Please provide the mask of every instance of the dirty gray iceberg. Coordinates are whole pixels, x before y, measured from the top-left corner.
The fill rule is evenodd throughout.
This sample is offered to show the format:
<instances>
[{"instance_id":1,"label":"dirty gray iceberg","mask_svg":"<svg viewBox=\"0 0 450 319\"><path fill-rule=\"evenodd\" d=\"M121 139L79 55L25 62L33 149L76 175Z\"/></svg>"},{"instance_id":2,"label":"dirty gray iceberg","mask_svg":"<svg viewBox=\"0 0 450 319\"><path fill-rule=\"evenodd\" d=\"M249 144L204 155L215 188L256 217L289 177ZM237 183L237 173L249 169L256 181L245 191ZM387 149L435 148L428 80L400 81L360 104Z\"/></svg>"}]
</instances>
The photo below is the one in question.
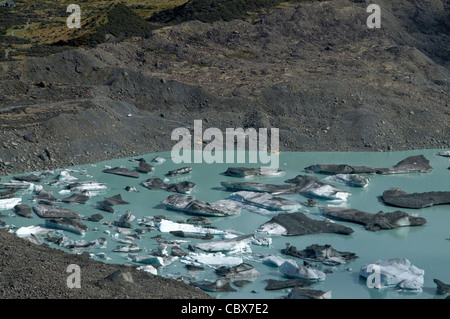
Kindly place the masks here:
<instances>
[{"instance_id":1,"label":"dirty gray iceberg","mask_svg":"<svg viewBox=\"0 0 450 319\"><path fill-rule=\"evenodd\" d=\"M316 281L324 281L326 277L325 273L317 269L312 268L307 266L298 265L294 260L288 260L279 267L279 271L284 275L289 278L296 279L300 279Z\"/></svg>"},{"instance_id":2,"label":"dirty gray iceberg","mask_svg":"<svg viewBox=\"0 0 450 319\"><path fill-rule=\"evenodd\" d=\"M287 297L287 299L331 299L331 291L325 291L314 289L303 289L298 287L294 287L289 293Z\"/></svg>"},{"instance_id":3,"label":"dirty gray iceberg","mask_svg":"<svg viewBox=\"0 0 450 319\"><path fill-rule=\"evenodd\" d=\"M327 217L338 220L364 225L366 230L373 231L392 229L405 226L420 226L426 224L426 219L421 217L410 215L402 211L397 211L385 213L381 211L375 214L360 211L356 209L343 207L331 206L326 207L321 207L321 209Z\"/></svg>"},{"instance_id":4,"label":"dirty gray iceberg","mask_svg":"<svg viewBox=\"0 0 450 319\"><path fill-rule=\"evenodd\" d=\"M240 213L240 207L232 200L221 200L211 203L198 200L191 196L187 196L178 194L173 194L161 202L168 208L172 210L179 211L191 214L205 216L219 216L221 217L226 216L235 215Z\"/></svg>"},{"instance_id":5,"label":"dirty gray iceberg","mask_svg":"<svg viewBox=\"0 0 450 319\"><path fill-rule=\"evenodd\" d=\"M305 175L299 175L294 178L287 180L284 182L294 184L296 192L306 197L320 199L325 200L329 200L346 201L350 193L339 189L329 184L321 182L321 181L314 177Z\"/></svg>"},{"instance_id":6,"label":"dirty gray iceberg","mask_svg":"<svg viewBox=\"0 0 450 319\"><path fill-rule=\"evenodd\" d=\"M267 167L252 168L240 167L230 167L224 173L224 175L235 177L242 177L246 178L247 177L270 176L281 176L285 174L285 171L278 169L271 168Z\"/></svg>"},{"instance_id":7,"label":"dirty gray iceberg","mask_svg":"<svg viewBox=\"0 0 450 319\"><path fill-rule=\"evenodd\" d=\"M58 218L73 219L80 218L81 214L65 208L49 205L35 205L37 206L33 206L33 210L39 217L44 218Z\"/></svg>"},{"instance_id":8,"label":"dirty gray iceberg","mask_svg":"<svg viewBox=\"0 0 450 319\"><path fill-rule=\"evenodd\" d=\"M257 277L261 275L261 273L254 268L251 264L245 263L241 263L241 264L234 266L222 266L216 269L215 273L219 276L232 279L243 278L252 278Z\"/></svg>"},{"instance_id":9,"label":"dirty gray iceberg","mask_svg":"<svg viewBox=\"0 0 450 319\"><path fill-rule=\"evenodd\" d=\"M367 264L361 267L359 275L364 278L368 279L369 283L372 287L380 289L383 288L394 287L401 291L421 292L424 282L424 270L420 269L412 264L408 259L396 258L395 259L379 260L373 263Z\"/></svg>"},{"instance_id":10,"label":"dirty gray iceberg","mask_svg":"<svg viewBox=\"0 0 450 319\"><path fill-rule=\"evenodd\" d=\"M435 191L419 193L413 193L409 194L402 190L398 188L391 188L391 189L384 191L380 199L386 204L393 206L405 208L417 209L429 207L436 205L446 205L450 204L450 191Z\"/></svg>"},{"instance_id":11,"label":"dirty gray iceberg","mask_svg":"<svg viewBox=\"0 0 450 319\"><path fill-rule=\"evenodd\" d=\"M364 177L358 174L337 174L335 175L331 175L323 179L324 181L331 182L337 182L346 184L347 186L354 187L367 187L370 181L370 178Z\"/></svg>"},{"instance_id":12,"label":"dirty gray iceberg","mask_svg":"<svg viewBox=\"0 0 450 319\"><path fill-rule=\"evenodd\" d=\"M426 173L431 172L433 168L429 165L429 161L422 155L418 155L416 156L411 156L399 162L391 168L375 168L363 166L356 166L345 164L317 164L306 167L305 171L310 173L327 174L391 174L414 173Z\"/></svg>"},{"instance_id":13,"label":"dirty gray iceberg","mask_svg":"<svg viewBox=\"0 0 450 319\"><path fill-rule=\"evenodd\" d=\"M303 235L325 233L333 233L347 235L349 235L354 232L352 228L328 221L323 221L311 219L301 212L297 212L295 213L282 213L274 217L266 223L260 226L258 232L269 234L273 234L289 236Z\"/></svg>"},{"instance_id":14,"label":"dirty gray iceberg","mask_svg":"<svg viewBox=\"0 0 450 319\"><path fill-rule=\"evenodd\" d=\"M76 234L83 235L84 235L88 227L77 218L57 218L53 219L47 219L45 222L45 227L48 228L58 229L68 231Z\"/></svg>"},{"instance_id":15,"label":"dirty gray iceberg","mask_svg":"<svg viewBox=\"0 0 450 319\"><path fill-rule=\"evenodd\" d=\"M174 192L182 194L187 194L191 192L194 188L196 184L188 181L185 181L177 183L168 184L164 183L164 181L157 177L153 177L142 182L142 185L147 188L151 190L162 190L170 192Z\"/></svg>"},{"instance_id":16,"label":"dirty gray iceberg","mask_svg":"<svg viewBox=\"0 0 450 319\"><path fill-rule=\"evenodd\" d=\"M247 191L242 191L231 194L229 198L243 203L270 210L281 211L289 211L298 210L301 206L298 202L292 201L278 196L274 196L270 194L266 193L262 193Z\"/></svg>"},{"instance_id":17,"label":"dirty gray iceberg","mask_svg":"<svg viewBox=\"0 0 450 319\"><path fill-rule=\"evenodd\" d=\"M246 182L230 182L232 181L221 182L222 186L231 191L243 191L264 192L278 194L300 194L306 197L315 198L326 200L346 200L350 193L339 189L329 184L321 182L316 177L299 175L294 178L284 181L289 184L275 185L277 184L269 184Z\"/></svg>"},{"instance_id":18,"label":"dirty gray iceberg","mask_svg":"<svg viewBox=\"0 0 450 319\"><path fill-rule=\"evenodd\" d=\"M139 178L139 173L126 168L119 167L116 167L112 168L103 170L104 173L114 174L116 175L134 178Z\"/></svg>"},{"instance_id":19,"label":"dirty gray iceberg","mask_svg":"<svg viewBox=\"0 0 450 319\"><path fill-rule=\"evenodd\" d=\"M299 258L312 261L321 262L327 265L337 265L344 264L351 260L358 258L354 253L348 252L343 252L335 250L331 245L322 245L314 244L307 247L303 250L299 250L294 246L286 244L287 248L280 250L284 254Z\"/></svg>"}]
</instances>

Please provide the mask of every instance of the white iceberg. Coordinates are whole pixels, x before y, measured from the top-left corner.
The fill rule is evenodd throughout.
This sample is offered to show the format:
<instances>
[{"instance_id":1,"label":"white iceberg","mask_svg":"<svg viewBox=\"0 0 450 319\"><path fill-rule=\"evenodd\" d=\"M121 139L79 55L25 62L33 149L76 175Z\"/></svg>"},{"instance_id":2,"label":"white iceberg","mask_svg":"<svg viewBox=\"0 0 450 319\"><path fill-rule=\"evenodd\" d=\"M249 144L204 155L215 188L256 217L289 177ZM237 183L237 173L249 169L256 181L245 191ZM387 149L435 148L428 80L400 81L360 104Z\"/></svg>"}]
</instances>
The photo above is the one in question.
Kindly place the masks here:
<instances>
[{"instance_id":1,"label":"white iceberg","mask_svg":"<svg viewBox=\"0 0 450 319\"><path fill-rule=\"evenodd\" d=\"M295 261L291 260L287 260L279 267L279 271L286 276L290 278L310 280L321 281L325 280L326 274L320 270L298 265Z\"/></svg>"},{"instance_id":2,"label":"white iceberg","mask_svg":"<svg viewBox=\"0 0 450 319\"><path fill-rule=\"evenodd\" d=\"M163 219L159 222L158 227L159 231L164 233L168 233L172 231L182 231L187 233L210 234L223 234L224 232L220 230L210 228L206 228L183 223L177 223L169 220Z\"/></svg>"},{"instance_id":3,"label":"white iceberg","mask_svg":"<svg viewBox=\"0 0 450 319\"><path fill-rule=\"evenodd\" d=\"M21 202L21 198L10 198L6 199L0 199L0 210L6 210L14 208L15 206Z\"/></svg>"},{"instance_id":4,"label":"white iceberg","mask_svg":"<svg viewBox=\"0 0 450 319\"><path fill-rule=\"evenodd\" d=\"M157 268L156 268L151 265L143 265L145 266L141 266L137 267L138 270L142 270L150 273L154 275L157 275Z\"/></svg>"},{"instance_id":5,"label":"white iceberg","mask_svg":"<svg viewBox=\"0 0 450 319\"><path fill-rule=\"evenodd\" d=\"M182 257L182 260L195 264L198 263L211 266L224 265L232 266L237 265L243 263L243 259L239 257L235 256L228 256L220 252L215 253L192 253L185 257Z\"/></svg>"},{"instance_id":6,"label":"white iceberg","mask_svg":"<svg viewBox=\"0 0 450 319\"><path fill-rule=\"evenodd\" d=\"M395 259L379 260L370 264L363 265L360 270L360 276L367 279L367 285L371 288L379 288L395 287L401 290L405 291L420 292L424 283L424 270L420 269L413 265L408 259L394 258Z\"/></svg>"},{"instance_id":7,"label":"white iceberg","mask_svg":"<svg viewBox=\"0 0 450 319\"><path fill-rule=\"evenodd\" d=\"M21 227L16 230L15 234L19 237L26 237L32 235L36 235L45 234L51 231L49 229L38 226L31 225L33 226Z\"/></svg>"},{"instance_id":8,"label":"white iceberg","mask_svg":"<svg viewBox=\"0 0 450 319\"><path fill-rule=\"evenodd\" d=\"M231 239L227 239L196 244L195 247L200 249L204 251L213 252L217 252L240 253L251 253L251 249L248 243L254 239L254 235L246 235L242 236L239 236Z\"/></svg>"},{"instance_id":9,"label":"white iceberg","mask_svg":"<svg viewBox=\"0 0 450 319\"><path fill-rule=\"evenodd\" d=\"M269 266L275 267L279 267L285 262L289 260L279 256L273 255L269 255L262 258L262 263Z\"/></svg>"}]
</instances>

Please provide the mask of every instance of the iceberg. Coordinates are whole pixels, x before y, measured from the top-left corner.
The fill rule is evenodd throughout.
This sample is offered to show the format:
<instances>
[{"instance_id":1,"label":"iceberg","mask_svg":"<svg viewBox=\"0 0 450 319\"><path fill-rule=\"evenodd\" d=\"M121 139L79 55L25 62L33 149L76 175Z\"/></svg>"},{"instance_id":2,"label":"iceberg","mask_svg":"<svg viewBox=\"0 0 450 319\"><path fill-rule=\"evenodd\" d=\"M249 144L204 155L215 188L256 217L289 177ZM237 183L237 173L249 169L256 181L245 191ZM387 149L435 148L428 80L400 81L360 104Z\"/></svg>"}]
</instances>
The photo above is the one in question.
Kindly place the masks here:
<instances>
[{"instance_id":1,"label":"iceberg","mask_svg":"<svg viewBox=\"0 0 450 319\"><path fill-rule=\"evenodd\" d=\"M84 235L88 227L84 224L79 219L75 218L56 218L52 219L46 219L45 222L45 227L50 228L63 230L71 232L76 234L83 235Z\"/></svg>"},{"instance_id":2,"label":"iceberg","mask_svg":"<svg viewBox=\"0 0 450 319\"><path fill-rule=\"evenodd\" d=\"M254 235L243 235L245 236L240 236L230 239L221 240L202 243L196 244L195 247L204 251L211 252L217 252L240 253L251 253L251 249L248 243L254 239Z\"/></svg>"},{"instance_id":3,"label":"iceberg","mask_svg":"<svg viewBox=\"0 0 450 319\"><path fill-rule=\"evenodd\" d=\"M215 253L191 253L187 256L181 258L185 261L193 263L198 263L211 266L224 265L234 266L243 263L243 259L241 257L233 256L228 256L220 252Z\"/></svg>"},{"instance_id":4,"label":"iceberg","mask_svg":"<svg viewBox=\"0 0 450 319\"><path fill-rule=\"evenodd\" d=\"M321 209L325 215L333 219L365 225L365 230L372 231L376 231L388 229L394 229L398 227L409 226L420 226L426 224L426 219L424 218L410 215L402 211L397 211L385 213L381 211L375 214L363 212L355 209L344 207L329 206L327 207L321 207Z\"/></svg>"},{"instance_id":5,"label":"iceberg","mask_svg":"<svg viewBox=\"0 0 450 319\"><path fill-rule=\"evenodd\" d=\"M210 203L194 199L194 197L190 196L186 196L178 194L173 194L161 202L168 208L172 210L179 211L191 214L203 216L212 216L210 217L219 216L226 216L235 215L240 213L240 208L234 201L230 200L221 200L214 202Z\"/></svg>"},{"instance_id":6,"label":"iceberg","mask_svg":"<svg viewBox=\"0 0 450 319\"><path fill-rule=\"evenodd\" d=\"M370 178L366 178L358 174L335 174L337 175L332 175L325 178L322 180L329 182L336 182L343 183L351 187L365 187L369 184L370 180Z\"/></svg>"},{"instance_id":7,"label":"iceberg","mask_svg":"<svg viewBox=\"0 0 450 319\"><path fill-rule=\"evenodd\" d=\"M0 210L8 210L13 208L20 203L22 199L20 198L9 198L5 199L0 199Z\"/></svg>"},{"instance_id":8,"label":"iceberg","mask_svg":"<svg viewBox=\"0 0 450 319\"><path fill-rule=\"evenodd\" d=\"M230 199L238 201L258 207L270 210L281 211L293 211L298 209L302 206L297 202L293 201L266 193L262 193L247 191L240 191L230 195Z\"/></svg>"},{"instance_id":9,"label":"iceberg","mask_svg":"<svg viewBox=\"0 0 450 319\"><path fill-rule=\"evenodd\" d=\"M294 279L301 279L317 281L322 281L326 279L326 274L322 271L305 266L298 265L295 261L291 260L287 260L279 267L279 271L287 277Z\"/></svg>"},{"instance_id":10,"label":"iceberg","mask_svg":"<svg viewBox=\"0 0 450 319\"><path fill-rule=\"evenodd\" d=\"M294 287L289 293L287 297L287 299L331 299L331 291L325 291L313 289L303 289L298 287Z\"/></svg>"},{"instance_id":11,"label":"iceberg","mask_svg":"<svg viewBox=\"0 0 450 319\"><path fill-rule=\"evenodd\" d=\"M390 174L413 173L426 173L431 172L433 168L429 165L429 161L422 154L417 156L411 156L399 162L391 168L374 168L363 166L357 166L345 164L316 164L305 168L305 171L310 173L327 174Z\"/></svg>"},{"instance_id":12,"label":"iceberg","mask_svg":"<svg viewBox=\"0 0 450 319\"><path fill-rule=\"evenodd\" d=\"M160 232L167 233L169 233L173 231L182 231L187 233L210 234L222 234L225 232L224 231L208 228L201 227L189 224L181 223L177 223L169 220L163 219L157 225Z\"/></svg>"},{"instance_id":13,"label":"iceberg","mask_svg":"<svg viewBox=\"0 0 450 319\"><path fill-rule=\"evenodd\" d=\"M339 224L328 221L323 221L311 219L301 212L296 212L294 213L282 213L274 217L269 221L260 226L257 232L263 233L289 236L313 234L326 233L333 233L347 235L353 234L353 229Z\"/></svg>"},{"instance_id":14,"label":"iceberg","mask_svg":"<svg viewBox=\"0 0 450 319\"><path fill-rule=\"evenodd\" d=\"M362 266L359 275L368 281L375 280L369 283L374 287L380 289L390 287L395 287L400 290L404 291L421 292L424 281L424 270L420 269L412 264L408 259L398 258L394 258L394 259L380 260Z\"/></svg>"},{"instance_id":15,"label":"iceberg","mask_svg":"<svg viewBox=\"0 0 450 319\"><path fill-rule=\"evenodd\" d=\"M281 176L285 174L285 171L278 169L267 167L251 168L239 167L235 167L231 168L232 167L228 168L226 172L224 172L224 175L235 177L245 177L245 178L249 177L266 176Z\"/></svg>"},{"instance_id":16,"label":"iceberg","mask_svg":"<svg viewBox=\"0 0 450 319\"><path fill-rule=\"evenodd\" d=\"M40 226L28 226L26 227L21 227L15 231L15 234L19 237L26 237L32 235L38 235L45 234L51 231L50 229L44 228Z\"/></svg>"},{"instance_id":17,"label":"iceberg","mask_svg":"<svg viewBox=\"0 0 450 319\"><path fill-rule=\"evenodd\" d=\"M33 206L33 210L39 217L44 218L59 218L74 219L82 217L79 213L65 208L49 205L35 205L37 206Z\"/></svg>"},{"instance_id":18,"label":"iceberg","mask_svg":"<svg viewBox=\"0 0 450 319\"><path fill-rule=\"evenodd\" d=\"M195 188L196 184L188 181L185 181L177 183L167 184L164 181L157 177L153 177L146 180L142 182L142 185L147 188L151 190L164 190L168 192L173 192L183 194L189 194Z\"/></svg>"}]
</instances>

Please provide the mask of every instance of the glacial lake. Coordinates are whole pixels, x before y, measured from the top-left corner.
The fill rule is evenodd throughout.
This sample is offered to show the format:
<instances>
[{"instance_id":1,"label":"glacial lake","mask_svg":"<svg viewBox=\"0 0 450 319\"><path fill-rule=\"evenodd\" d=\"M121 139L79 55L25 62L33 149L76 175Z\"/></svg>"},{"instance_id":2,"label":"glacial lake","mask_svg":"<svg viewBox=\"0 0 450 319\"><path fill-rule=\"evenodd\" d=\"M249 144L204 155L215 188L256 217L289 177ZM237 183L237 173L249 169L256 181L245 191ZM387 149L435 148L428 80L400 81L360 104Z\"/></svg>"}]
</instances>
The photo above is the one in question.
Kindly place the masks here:
<instances>
[{"instance_id":1,"label":"glacial lake","mask_svg":"<svg viewBox=\"0 0 450 319\"><path fill-rule=\"evenodd\" d=\"M286 173L282 176L239 178L222 175L230 167L257 167L262 166L257 164L174 164L170 158L170 152L156 153L48 171L43 181L35 184L41 185L56 198L65 198L72 194L63 187L52 185L61 171L67 171L79 181L95 181L105 183L107 189L96 192L85 204L61 205L85 216L101 213L104 219L99 222L83 221L89 228L85 235L79 235L65 231L59 231L70 239L88 241L103 237L107 239L107 244L96 250L87 251L97 260L109 263L130 263L129 253L112 252L120 243L115 240L126 237L126 233L119 233L116 227L106 224L118 220L119 216L129 210L137 218L132 223L131 234L137 229L147 229L137 221L147 216L163 215L173 221L184 221L193 216L167 209L160 203L173 193L145 188L141 183L151 177L159 177L167 182L192 181L197 185L190 195L200 200L210 202L228 198L231 193L220 186L222 181L240 181L279 184L298 175L312 175L322 180L326 175L305 173L304 168L314 164L344 164L374 167L391 167L400 161L412 155L425 155L433 168L433 172L387 175L367 175L371 180L366 188L349 187L341 183L330 182L333 186L351 193L346 202L336 202L317 200L318 206L336 205L349 207L372 213L400 210L423 217L427 222L424 226L406 227L375 232L365 230L364 226L353 223L334 221L355 230L351 235L327 234L296 236L267 235L256 232L258 228L280 212L264 214L242 209L239 215L224 217L209 217L212 221L211 227L239 235L253 234L258 238L271 238L271 245L265 246L248 243L252 251L234 256L242 257L243 262L253 265L261 274L242 287L231 285L237 292L208 293L219 299L276 299L285 297L291 289L265 291L266 279L282 280L287 279L274 267L261 263L261 256L274 255L302 264L303 260L282 254L280 250L289 243L300 251L313 244L330 244L335 250L354 253L359 257L343 265L329 266L317 263L319 269L331 269L324 280L307 287L331 292L331 299L440 299L446 297L436 294L435 278L450 284L450 205L443 205L420 209L404 209L387 206L377 199L384 191L392 187L397 187L408 193L432 191L450 191L450 158L435 155L439 150L415 150L392 152L281 152L280 157L280 168ZM377 289L367 287L365 279L359 276L360 267L379 259L406 258L419 268L425 270L423 291L418 293L400 292L392 288ZM180 257L169 265L158 268L158 275L186 281L218 280L215 270L218 266L203 265L204 270L193 272L186 269ZM199 239L177 237L150 227L147 232L133 242L143 250L131 255L144 255L159 247L155 235L168 240L184 241L178 245L186 252L190 252L188 246L207 241ZM143 158L155 168L154 172L134 178L104 173L106 167L124 167L134 170L139 164L130 160ZM12 208L0 211L7 228L14 229L35 225L44 225L44 220L33 213L33 219L17 216ZM100 210L95 206L104 199L118 194L131 204L114 206L116 213L110 213ZM38 204L33 199L36 194L31 189L19 191L15 197L21 197L21 204L33 206ZM318 207L302 206L300 210L313 219L325 219ZM167 178L165 174L169 171L184 166L192 166L192 173ZM289 199L304 203L308 200L300 195L288 195ZM161 163L150 162L157 156L168 160ZM138 192L125 190L126 185L135 187ZM52 247L71 252L45 240ZM3 184L13 176L7 176L0 179ZM216 235L213 240L221 240L221 235ZM99 257L98 253L104 253L104 258Z\"/></svg>"}]
</instances>

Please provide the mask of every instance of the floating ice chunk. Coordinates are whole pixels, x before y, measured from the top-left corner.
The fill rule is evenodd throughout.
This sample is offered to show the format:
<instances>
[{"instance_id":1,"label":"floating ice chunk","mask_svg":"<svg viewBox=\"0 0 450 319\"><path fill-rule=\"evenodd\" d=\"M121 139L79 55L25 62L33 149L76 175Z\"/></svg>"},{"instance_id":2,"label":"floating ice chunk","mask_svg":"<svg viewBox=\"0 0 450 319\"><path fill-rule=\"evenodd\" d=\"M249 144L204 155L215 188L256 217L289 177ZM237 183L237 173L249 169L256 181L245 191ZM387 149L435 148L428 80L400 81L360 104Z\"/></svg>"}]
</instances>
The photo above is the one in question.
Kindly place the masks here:
<instances>
[{"instance_id":1,"label":"floating ice chunk","mask_svg":"<svg viewBox=\"0 0 450 319\"><path fill-rule=\"evenodd\" d=\"M328 182L336 182L343 183L349 186L354 187L365 187L369 184L370 180L370 178L366 178L358 174L337 174L335 175L331 175L323 179L324 180Z\"/></svg>"},{"instance_id":2,"label":"floating ice chunk","mask_svg":"<svg viewBox=\"0 0 450 319\"><path fill-rule=\"evenodd\" d=\"M279 271L286 276L290 278L296 278L308 280L322 281L326 279L326 274L320 270L298 265L295 261L291 260L287 260L279 267Z\"/></svg>"},{"instance_id":3,"label":"floating ice chunk","mask_svg":"<svg viewBox=\"0 0 450 319\"><path fill-rule=\"evenodd\" d=\"M10 198L6 199L0 199L0 210L6 210L14 208L15 206L21 202L21 198Z\"/></svg>"},{"instance_id":4,"label":"floating ice chunk","mask_svg":"<svg viewBox=\"0 0 450 319\"><path fill-rule=\"evenodd\" d=\"M69 189L73 191L86 191L84 190L91 191L106 190L107 188L105 184L103 183L92 181L86 181L82 182L79 182L73 183L69 185Z\"/></svg>"},{"instance_id":5,"label":"floating ice chunk","mask_svg":"<svg viewBox=\"0 0 450 319\"><path fill-rule=\"evenodd\" d=\"M64 170L65 171L61 171L57 178L58 178L59 181L64 182L69 182L78 180L79 179L75 177L70 175L68 171Z\"/></svg>"},{"instance_id":6,"label":"floating ice chunk","mask_svg":"<svg viewBox=\"0 0 450 319\"><path fill-rule=\"evenodd\" d=\"M243 263L243 259L239 257L233 256L228 256L220 252L215 253L192 253L187 256L182 258L188 261L212 266L221 265L230 265L228 266L237 265Z\"/></svg>"},{"instance_id":7,"label":"floating ice chunk","mask_svg":"<svg viewBox=\"0 0 450 319\"><path fill-rule=\"evenodd\" d=\"M251 249L248 244L253 238L254 240L254 235L246 235L240 236L235 238L209 242L196 244L195 247L205 251L212 252L217 252L240 253L251 253Z\"/></svg>"},{"instance_id":8,"label":"floating ice chunk","mask_svg":"<svg viewBox=\"0 0 450 319\"><path fill-rule=\"evenodd\" d=\"M267 256L262 259L262 263L266 265L276 267L280 267L283 263L287 261L288 259L283 258L279 256L272 255L268 255L270 256Z\"/></svg>"},{"instance_id":9,"label":"floating ice chunk","mask_svg":"<svg viewBox=\"0 0 450 319\"><path fill-rule=\"evenodd\" d=\"M182 231L187 233L210 234L223 234L224 232L220 230L210 228L206 228L183 223L177 223L169 220L163 219L159 222L159 223L158 227L160 231L164 233L168 233L172 231Z\"/></svg>"},{"instance_id":10,"label":"floating ice chunk","mask_svg":"<svg viewBox=\"0 0 450 319\"><path fill-rule=\"evenodd\" d=\"M16 230L15 234L19 237L26 237L32 235L32 234L35 235L45 234L51 231L52 230L38 226L28 226L26 227L22 227Z\"/></svg>"},{"instance_id":11,"label":"floating ice chunk","mask_svg":"<svg viewBox=\"0 0 450 319\"><path fill-rule=\"evenodd\" d=\"M265 193L246 191L240 191L234 193L230 195L230 199L234 199L234 200L266 209L279 211L281 210L286 211L295 210L299 209L301 205L297 202L292 201L284 198Z\"/></svg>"},{"instance_id":12,"label":"floating ice chunk","mask_svg":"<svg viewBox=\"0 0 450 319\"><path fill-rule=\"evenodd\" d=\"M154 275L157 275L157 269L151 265L143 265L145 266L141 266L137 267L138 270L142 270L150 273Z\"/></svg>"},{"instance_id":13,"label":"floating ice chunk","mask_svg":"<svg viewBox=\"0 0 450 319\"><path fill-rule=\"evenodd\" d=\"M287 229L279 224L273 222L269 222L260 226L260 227L257 231L257 232L270 235L287 235L288 233Z\"/></svg>"},{"instance_id":14,"label":"floating ice chunk","mask_svg":"<svg viewBox=\"0 0 450 319\"><path fill-rule=\"evenodd\" d=\"M435 154L436 155L446 157L450 157L450 151L442 151Z\"/></svg>"},{"instance_id":15,"label":"floating ice chunk","mask_svg":"<svg viewBox=\"0 0 450 319\"><path fill-rule=\"evenodd\" d=\"M360 270L360 276L366 278L372 275L375 280L373 287L377 288L396 287L401 290L406 291L420 292L424 283L424 270L420 269L410 263L409 259L395 258L396 259L380 260L370 264L363 265Z\"/></svg>"},{"instance_id":16,"label":"floating ice chunk","mask_svg":"<svg viewBox=\"0 0 450 319\"><path fill-rule=\"evenodd\" d=\"M263 246L270 246L272 243L272 238L258 237L257 239L256 237L252 240L252 244Z\"/></svg>"}]
</instances>

